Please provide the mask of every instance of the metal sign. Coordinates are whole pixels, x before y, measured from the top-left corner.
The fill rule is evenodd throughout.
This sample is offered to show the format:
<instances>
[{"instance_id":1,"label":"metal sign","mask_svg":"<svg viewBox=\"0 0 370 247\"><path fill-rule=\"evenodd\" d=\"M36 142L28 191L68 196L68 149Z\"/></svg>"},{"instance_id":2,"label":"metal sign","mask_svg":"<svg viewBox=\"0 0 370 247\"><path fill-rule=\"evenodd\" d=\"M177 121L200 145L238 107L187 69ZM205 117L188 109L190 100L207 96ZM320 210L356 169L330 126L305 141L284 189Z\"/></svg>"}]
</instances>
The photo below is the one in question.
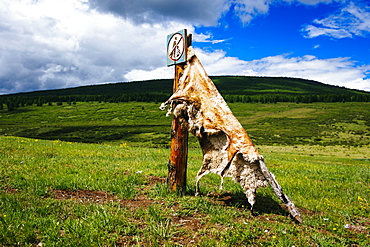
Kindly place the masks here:
<instances>
[{"instance_id":1,"label":"metal sign","mask_svg":"<svg viewBox=\"0 0 370 247\"><path fill-rule=\"evenodd\" d=\"M186 62L186 58L187 38L187 31L188 30L184 29L172 34L171 34L167 36L167 66L169 66L181 63Z\"/></svg>"}]
</instances>

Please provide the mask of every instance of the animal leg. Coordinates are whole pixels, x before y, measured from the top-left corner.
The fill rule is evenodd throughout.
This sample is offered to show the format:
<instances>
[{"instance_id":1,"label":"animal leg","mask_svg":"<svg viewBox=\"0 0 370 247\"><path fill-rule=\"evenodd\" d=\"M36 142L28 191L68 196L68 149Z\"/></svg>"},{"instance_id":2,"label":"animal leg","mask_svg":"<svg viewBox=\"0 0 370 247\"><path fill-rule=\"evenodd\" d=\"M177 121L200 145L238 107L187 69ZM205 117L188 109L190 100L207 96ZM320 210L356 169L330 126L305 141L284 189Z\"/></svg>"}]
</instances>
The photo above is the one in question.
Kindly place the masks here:
<instances>
[{"instance_id":1,"label":"animal leg","mask_svg":"<svg viewBox=\"0 0 370 247\"><path fill-rule=\"evenodd\" d=\"M223 176L220 176L221 180L221 181L219 189L222 190L223 190L223 186L224 180Z\"/></svg>"},{"instance_id":2,"label":"animal leg","mask_svg":"<svg viewBox=\"0 0 370 247\"><path fill-rule=\"evenodd\" d=\"M253 207L255 203L256 189L248 189L245 193L249 203L251 206L250 211L251 209L252 216L253 214Z\"/></svg>"},{"instance_id":3,"label":"animal leg","mask_svg":"<svg viewBox=\"0 0 370 247\"><path fill-rule=\"evenodd\" d=\"M259 160L261 170L263 174L270 184L278 198L285 204L288 210L291 215L297 222L302 223L302 219L300 214L298 210L295 206L294 204L288 196L283 193L282 188L277 181L275 177L267 168L263 161L264 160Z\"/></svg>"},{"instance_id":4,"label":"animal leg","mask_svg":"<svg viewBox=\"0 0 370 247\"><path fill-rule=\"evenodd\" d=\"M208 170L204 170L202 169L203 167L198 171L196 178L196 191L195 196L198 196L200 192L199 185L199 180L205 175L209 173L209 171Z\"/></svg>"}]
</instances>

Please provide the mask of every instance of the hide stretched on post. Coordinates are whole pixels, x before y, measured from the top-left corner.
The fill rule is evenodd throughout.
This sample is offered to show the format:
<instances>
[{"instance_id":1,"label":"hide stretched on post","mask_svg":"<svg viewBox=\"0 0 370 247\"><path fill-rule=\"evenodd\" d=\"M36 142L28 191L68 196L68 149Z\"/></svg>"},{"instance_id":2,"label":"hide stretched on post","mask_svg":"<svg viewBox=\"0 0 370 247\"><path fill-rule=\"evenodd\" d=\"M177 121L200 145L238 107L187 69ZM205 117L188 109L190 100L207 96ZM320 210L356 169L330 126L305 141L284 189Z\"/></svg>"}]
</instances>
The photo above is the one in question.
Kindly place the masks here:
<instances>
[{"instance_id":1,"label":"hide stretched on post","mask_svg":"<svg viewBox=\"0 0 370 247\"><path fill-rule=\"evenodd\" d=\"M273 175L267 169L263 161L263 158L253 144L247 133L232 112L212 81L208 76L200 62L194 53L193 49L189 46L188 51L188 60L180 77L177 91L160 107L163 111L167 105L170 105L167 115L173 113L188 129L192 134L198 138L203 154L203 163L196 177L196 193L199 193L199 181L201 177L209 173L214 173L219 175L222 182L224 177L230 177L236 182L240 183L252 208L255 203L256 189L262 187L266 187L270 183L281 200L289 207L293 207L295 211L292 215L299 221L294 214L300 218L299 214L294 205L287 196L283 194Z\"/></svg>"}]
</instances>

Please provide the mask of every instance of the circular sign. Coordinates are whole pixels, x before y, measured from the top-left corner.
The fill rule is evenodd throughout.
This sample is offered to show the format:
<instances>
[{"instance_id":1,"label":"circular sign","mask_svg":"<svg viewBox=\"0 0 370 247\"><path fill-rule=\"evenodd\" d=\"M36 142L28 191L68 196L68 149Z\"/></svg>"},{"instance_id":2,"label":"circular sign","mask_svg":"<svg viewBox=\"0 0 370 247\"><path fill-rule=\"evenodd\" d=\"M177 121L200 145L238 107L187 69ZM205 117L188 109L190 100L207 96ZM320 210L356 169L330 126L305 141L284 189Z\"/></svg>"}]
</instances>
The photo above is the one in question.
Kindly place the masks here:
<instances>
[{"instance_id":1,"label":"circular sign","mask_svg":"<svg viewBox=\"0 0 370 247\"><path fill-rule=\"evenodd\" d=\"M181 58L184 53L185 49L185 41L183 35L179 33L175 33L170 39L167 48L167 53L169 58L173 61L177 61Z\"/></svg>"}]
</instances>

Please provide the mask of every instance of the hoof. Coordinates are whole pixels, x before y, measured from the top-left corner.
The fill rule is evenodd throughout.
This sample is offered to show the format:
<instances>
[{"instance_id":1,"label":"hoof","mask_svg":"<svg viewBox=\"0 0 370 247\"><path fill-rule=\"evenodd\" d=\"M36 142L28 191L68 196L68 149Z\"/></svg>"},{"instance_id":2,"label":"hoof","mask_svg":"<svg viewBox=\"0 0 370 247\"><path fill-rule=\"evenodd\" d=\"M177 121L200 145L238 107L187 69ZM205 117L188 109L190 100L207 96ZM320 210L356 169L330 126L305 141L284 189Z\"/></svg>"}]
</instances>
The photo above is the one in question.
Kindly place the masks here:
<instances>
[{"instance_id":1,"label":"hoof","mask_svg":"<svg viewBox=\"0 0 370 247\"><path fill-rule=\"evenodd\" d=\"M253 211L253 205L250 210L250 211L252 215L253 216L257 216L258 214Z\"/></svg>"}]
</instances>

